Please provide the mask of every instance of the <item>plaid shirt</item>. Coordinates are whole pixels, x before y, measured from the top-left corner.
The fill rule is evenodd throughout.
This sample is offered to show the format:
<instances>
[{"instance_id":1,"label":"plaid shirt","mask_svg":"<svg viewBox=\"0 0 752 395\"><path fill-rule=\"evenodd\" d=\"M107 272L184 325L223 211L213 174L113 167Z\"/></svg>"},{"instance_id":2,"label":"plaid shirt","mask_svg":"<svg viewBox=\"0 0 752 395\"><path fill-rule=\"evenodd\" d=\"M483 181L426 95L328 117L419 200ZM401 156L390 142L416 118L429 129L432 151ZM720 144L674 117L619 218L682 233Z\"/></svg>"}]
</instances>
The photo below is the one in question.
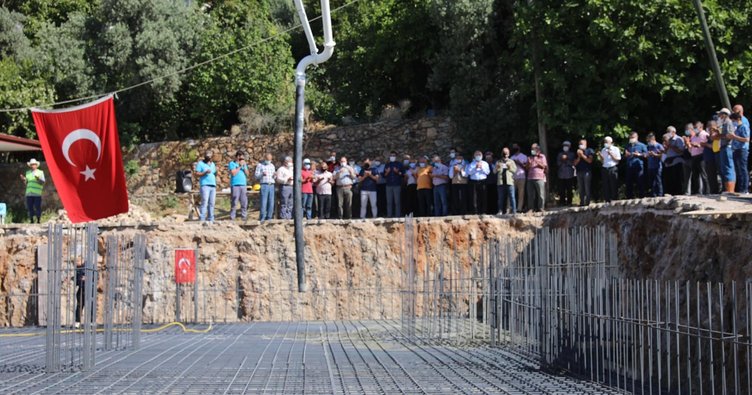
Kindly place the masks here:
<instances>
[{"instance_id":1,"label":"plaid shirt","mask_svg":"<svg viewBox=\"0 0 752 395\"><path fill-rule=\"evenodd\" d=\"M274 184L275 180L274 176L276 171L274 164L270 163L266 165L262 163L259 163L256 168L255 172L255 176L261 184Z\"/></svg>"}]
</instances>

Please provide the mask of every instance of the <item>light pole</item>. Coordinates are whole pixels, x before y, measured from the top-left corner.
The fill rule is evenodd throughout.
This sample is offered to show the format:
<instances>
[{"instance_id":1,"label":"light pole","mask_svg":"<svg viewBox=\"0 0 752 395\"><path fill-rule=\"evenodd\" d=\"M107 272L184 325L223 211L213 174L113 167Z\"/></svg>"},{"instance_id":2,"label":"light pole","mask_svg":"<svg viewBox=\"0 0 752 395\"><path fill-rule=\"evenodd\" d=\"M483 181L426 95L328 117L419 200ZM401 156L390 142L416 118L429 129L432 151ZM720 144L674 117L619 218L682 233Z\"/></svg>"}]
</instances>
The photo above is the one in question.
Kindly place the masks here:
<instances>
[{"instance_id":1,"label":"light pole","mask_svg":"<svg viewBox=\"0 0 752 395\"><path fill-rule=\"evenodd\" d=\"M305 98L306 70L307 66L320 64L328 60L333 54L335 43L333 39L329 0L321 0L321 6L324 40L324 49L320 54L311 30L302 0L295 0L295 5L309 45L310 54L302 59L297 65L295 74L296 94L295 144L294 159L294 188L293 192L294 206L294 231L299 292L306 292L305 261L305 244L303 230L303 216L301 182L302 159L303 149Z\"/></svg>"},{"instance_id":2,"label":"light pole","mask_svg":"<svg viewBox=\"0 0 752 395\"><path fill-rule=\"evenodd\" d=\"M731 110L731 105L717 57L715 47L710 33L701 0L693 0L699 18L710 63L714 73L717 90L720 96L722 105Z\"/></svg>"}]
</instances>

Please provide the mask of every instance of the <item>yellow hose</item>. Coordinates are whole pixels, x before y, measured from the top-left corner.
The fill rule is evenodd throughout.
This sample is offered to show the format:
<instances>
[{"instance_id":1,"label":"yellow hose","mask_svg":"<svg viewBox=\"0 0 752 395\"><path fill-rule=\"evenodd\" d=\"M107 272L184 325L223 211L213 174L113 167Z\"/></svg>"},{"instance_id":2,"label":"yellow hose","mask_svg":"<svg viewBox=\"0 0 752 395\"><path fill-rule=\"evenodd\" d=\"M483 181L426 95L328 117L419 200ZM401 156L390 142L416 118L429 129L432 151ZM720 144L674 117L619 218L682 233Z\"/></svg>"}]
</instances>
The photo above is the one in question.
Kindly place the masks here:
<instances>
[{"instance_id":1,"label":"yellow hose","mask_svg":"<svg viewBox=\"0 0 752 395\"><path fill-rule=\"evenodd\" d=\"M141 333L155 333L174 326L180 327L184 333L207 333L211 331L214 323L210 322L208 327L204 329L195 329L187 328L183 323L177 322L171 322L156 328L148 329L142 329ZM20 333L0 334L0 338L11 337L31 337L44 335L47 332L31 332L27 333ZM71 330L66 330L59 332L62 334L79 333L83 333L83 329L73 329ZM113 330L117 332L128 332L132 330L128 329L118 328L118 329ZM104 332L104 328L97 328L95 332Z\"/></svg>"}]
</instances>

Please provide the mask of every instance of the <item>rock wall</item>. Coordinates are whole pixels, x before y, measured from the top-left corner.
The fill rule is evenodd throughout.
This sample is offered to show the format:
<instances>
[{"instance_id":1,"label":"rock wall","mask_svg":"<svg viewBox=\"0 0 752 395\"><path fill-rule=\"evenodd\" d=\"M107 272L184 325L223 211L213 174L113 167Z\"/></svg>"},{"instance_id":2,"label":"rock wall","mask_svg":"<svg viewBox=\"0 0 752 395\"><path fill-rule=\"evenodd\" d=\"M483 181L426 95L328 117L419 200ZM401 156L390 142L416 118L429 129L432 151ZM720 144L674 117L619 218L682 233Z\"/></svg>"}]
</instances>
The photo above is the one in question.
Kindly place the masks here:
<instances>
[{"instance_id":1,"label":"rock wall","mask_svg":"<svg viewBox=\"0 0 752 395\"><path fill-rule=\"evenodd\" d=\"M404 220L364 220L306 222L308 293L297 293L292 222L273 221L263 225L219 223L214 225L162 223L142 225L118 225L102 228L102 238L111 233L145 232L148 238L143 310L145 322L165 322L175 319L175 287L173 279L173 252L174 248L200 246L199 319L216 321L363 318L398 318L400 314L400 290L402 286L402 253L405 242ZM481 247L490 239L510 237L531 238L540 226L560 228L606 225L619 239L618 259L625 277L641 279L709 281L746 281L752 274L751 214L691 214L704 207L682 197L619 202L613 205L595 205L588 209L570 209L544 215L524 215L512 217L453 217L415 220L417 274L421 277L428 259L430 272L435 272L437 263L458 257L463 267L467 268L478 259ZM34 319L29 296L35 281L35 246L46 243L44 227L30 226L0 229L0 280L0 326L34 324ZM181 299L183 317L193 317L192 288L187 287ZM21 296L8 298L10 292Z\"/></svg>"}]
</instances>

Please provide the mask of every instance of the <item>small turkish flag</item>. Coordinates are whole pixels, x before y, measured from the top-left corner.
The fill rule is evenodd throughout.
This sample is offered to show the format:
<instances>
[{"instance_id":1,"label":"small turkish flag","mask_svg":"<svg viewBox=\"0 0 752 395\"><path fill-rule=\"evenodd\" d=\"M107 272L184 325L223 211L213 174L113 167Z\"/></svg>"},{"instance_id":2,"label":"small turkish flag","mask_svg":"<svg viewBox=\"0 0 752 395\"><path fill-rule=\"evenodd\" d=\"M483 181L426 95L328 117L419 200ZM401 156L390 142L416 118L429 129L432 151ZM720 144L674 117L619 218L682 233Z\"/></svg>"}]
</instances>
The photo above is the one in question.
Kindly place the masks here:
<instances>
[{"instance_id":1,"label":"small turkish flag","mask_svg":"<svg viewBox=\"0 0 752 395\"><path fill-rule=\"evenodd\" d=\"M31 109L32 114L45 158L57 191L71 221L77 223L92 221L128 212L128 197L112 94L94 102L71 108L56 110Z\"/></svg>"},{"instance_id":2,"label":"small turkish flag","mask_svg":"<svg viewBox=\"0 0 752 395\"><path fill-rule=\"evenodd\" d=\"M194 250L186 249L175 250L175 281L177 284L192 283L195 281L195 257Z\"/></svg>"}]
</instances>

